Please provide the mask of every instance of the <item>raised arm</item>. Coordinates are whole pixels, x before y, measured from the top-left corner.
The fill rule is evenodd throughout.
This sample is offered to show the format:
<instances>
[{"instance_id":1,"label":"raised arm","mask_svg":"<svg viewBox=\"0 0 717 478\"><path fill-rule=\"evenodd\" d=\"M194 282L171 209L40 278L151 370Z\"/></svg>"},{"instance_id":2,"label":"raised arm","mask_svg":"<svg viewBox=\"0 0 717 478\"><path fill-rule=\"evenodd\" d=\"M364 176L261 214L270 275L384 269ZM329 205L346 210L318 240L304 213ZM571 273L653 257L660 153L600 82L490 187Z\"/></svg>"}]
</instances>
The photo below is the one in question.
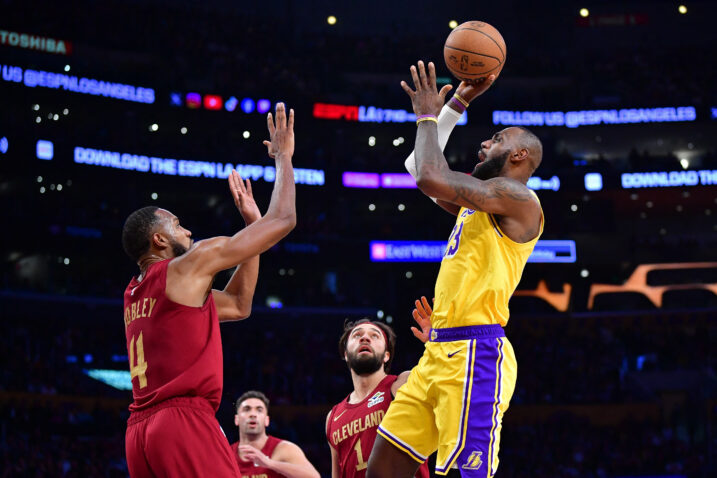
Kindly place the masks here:
<instances>
[{"instance_id":1,"label":"raised arm","mask_svg":"<svg viewBox=\"0 0 717 478\"><path fill-rule=\"evenodd\" d=\"M461 116L462 112L458 111L456 106L451 107L451 103L447 103L442 109L438 117L438 125L437 129L438 135L438 141L442 152L444 150L451 133ZM412 151L404 163L406 169L416 180L418 175L415 158L415 152ZM445 210L453 215L457 215L460 207L451 203L431 197L433 201Z\"/></svg>"},{"instance_id":2,"label":"raised arm","mask_svg":"<svg viewBox=\"0 0 717 478\"><path fill-rule=\"evenodd\" d=\"M223 290L212 290L218 314L219 321L241 320L248 317L251 313L252 303L258 277L259 263L259 254L250 258L242 264L238 265L232 276ZM229 181L235 204L247 226L252 224L261 218L261 214L253 196L251 181L247 178L244 183L236 172L232 172Z\"/></svg>"},{"instance_id":3,"label":"raised arm","mask_svg":"<svg viewBox=\"0 0 717 478\"><path fill-rule=\"evenodd\" d=\"M469 83L462 81L457 88L452 99L443 106L438 117L437 131L440 150L444 151L450 136L461 116L465 112L467 108L466 104L470 104L474 99L482 94L491 85L478 85ZM442 208L453 215L457 215L460 209L460 206L438 198L430 197L434 202ZM414 151L413 150L404 163L406 169L416 180L418 176Z\"/></svg>"},{"instance_id":4,"label":"raised arm","mask_svg":"<svg viewBox=\"0 0 717 478\"><path fill-rule=\"evenodd\" d=\"M539 204L525 184L507 177L498 177L484 181L450 169L442 152L438 140L437 125L436 121L424 121L418 124L415 149L417 172L417 185L426 195L467 208L515 218L521 221L530 222L540 210ZM416 90L412 90L404 81L400 84L411 98L416 115L435 115L442 107L446 94L450 89L450 85L446 85L438 92L436 86L434 64L429 62L427 75L423 62L418 62L418 68L411 66L411 73ZM495 78L492 74L490 79L485 82L489 86Z\"/></svg>"},{"instance_id":5,"label":"raised arm","mask_svg":"<svg viewBox=\"0 0 717 478\"><path fill-rule=\"evenodd\" d=\"M296 225L295 188L292 160L294 149L294 110L289 111L288 120L283 103L278 103L276 110L276 125L270 112L267 118L271 141L265 141L270 157L274 158L276 163L276 179L269 206L266 215L230 237L216 237L199 242L185 254L174 261L177 271L181 274L193 274L199 276L212 277L218 272L238 265L267 250L288 234Z\"/></svg>"}]
</instances>

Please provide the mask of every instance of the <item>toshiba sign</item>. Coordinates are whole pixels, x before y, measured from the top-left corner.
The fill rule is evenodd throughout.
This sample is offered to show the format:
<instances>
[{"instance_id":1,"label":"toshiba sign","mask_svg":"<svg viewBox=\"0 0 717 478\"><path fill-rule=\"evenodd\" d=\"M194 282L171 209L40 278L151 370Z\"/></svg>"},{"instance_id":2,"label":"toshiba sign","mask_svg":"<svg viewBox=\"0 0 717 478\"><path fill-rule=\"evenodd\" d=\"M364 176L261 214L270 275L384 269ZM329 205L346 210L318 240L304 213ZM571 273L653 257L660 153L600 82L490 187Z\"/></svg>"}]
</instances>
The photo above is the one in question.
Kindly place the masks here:
<instances>
[{"instance_id":1,"label":"toshiba sign","mask_svg":"<svg viewBox=\"0 0 717 478\"><path fill-rule=\"evenodd\" d=\"M54 54L69 55L72 51L72 46L71 42L63 40L24 33L2 30L0 30L0 45L40 51Z\"/></svg>"}]
</instances>

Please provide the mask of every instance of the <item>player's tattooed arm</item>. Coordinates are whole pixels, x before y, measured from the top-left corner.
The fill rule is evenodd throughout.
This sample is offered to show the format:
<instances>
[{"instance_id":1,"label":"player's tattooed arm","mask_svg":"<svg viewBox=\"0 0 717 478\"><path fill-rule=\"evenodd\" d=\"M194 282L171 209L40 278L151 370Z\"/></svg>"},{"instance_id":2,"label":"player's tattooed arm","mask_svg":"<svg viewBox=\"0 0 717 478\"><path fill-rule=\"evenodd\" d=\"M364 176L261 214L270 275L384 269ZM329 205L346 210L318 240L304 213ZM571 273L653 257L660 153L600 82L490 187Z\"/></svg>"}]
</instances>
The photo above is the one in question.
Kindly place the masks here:
<instances>
[{"instance_id":1,"label":"player's tattooed arm","mask_svg":"<svg viewBox=\"0 0 717 478\"><path fill-rule=\"evenodd\" d=\"M418 169L417 185L424 194L445 201L474 210L497 214L518 219L529 219L540 214L539 204L527 186L518 181L509 178L499 177L483 181L466 174L450 170L442 153L434 147L435 132L430 130L430 125L419 126L416 143L416 154Z\"/></svg>"},{"instance_id":2,"label":"player's tattooed arm","mask_svg":"<svg viewBox=\"0 0 717 478\"><path fill-rule=\"evenodd\" d=\"M446 185L446 192L452 196L449 201L475 210L500 214L509 215L511 209L521 206L521 203L536 202L526 186L519 182L509 178L499 177L484 181L468 178L457 177L455 172L448 170L443 172L443 180Z\"/></svg>"}]
</instances>

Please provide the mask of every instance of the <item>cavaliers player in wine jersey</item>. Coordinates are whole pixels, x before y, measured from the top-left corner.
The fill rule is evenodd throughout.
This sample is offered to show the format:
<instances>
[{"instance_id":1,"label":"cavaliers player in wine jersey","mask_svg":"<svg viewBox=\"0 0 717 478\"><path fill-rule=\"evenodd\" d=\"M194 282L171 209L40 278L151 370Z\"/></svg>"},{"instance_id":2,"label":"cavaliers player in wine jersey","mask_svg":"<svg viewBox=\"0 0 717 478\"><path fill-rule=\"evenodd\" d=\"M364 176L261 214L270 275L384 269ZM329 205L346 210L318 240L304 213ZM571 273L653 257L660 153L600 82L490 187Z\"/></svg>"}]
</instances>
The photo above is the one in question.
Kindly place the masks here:
<instances>
[{"instance_id":1,"label":"cavaliers player in wine jersey","mask_svg":"<svg viewBox=\"0 0 717 478\"><path fill-rule=\"evenodd\" d=\"M405 383L409 372L404 372L397 376L388 374L394 355L396 335L390 327L380 322L364 319L354 322L347 322L339 342L339 353L349 367L355 390L329 412L326 422L326 434L331 449L332 467L332 478L362 478L366 476L367 463L377 434L377 429L399 387ZM415 474L416 477L425 478L429 476L427 463L424 463ZM420 332L414 328L414 334L421 339Z\"/></svg>"},{"instance_id":2,"label":"cavaliers player in wine jersey","mask_svg":"<svg viewBox=\"0 0 717 478\"><path fill-rule=\"evenodd\" d=\"M234 420L239 432L239 440L230 446L238 464L241 478L320 478L319 473L308 460L301 449L295 444L287 440L283 440L267 434L266 429L270 421L268 413L269 405L269 400L263 393L256 391L248 391L238 398L235 405L236 412Z\"/></svg>"},{"instance_id":3,"label":"cavaliers player in wine jersey","mask_svg":"<svg viewBox=\"0 0 717 478\"><path fill-rule=\"evenodd\" d=\"M129 472L133 478L161 476L239 477L236 461L215 416L221 399L223 376L222 350L219 322L245 318L249 315L258 272L259 254L269 249L292 230L296 222L294 177L292 163L294 148L294 110L287 116L284 105L279 103L276 109L276 121L268 114L269 141L263 141L276 164L276 180L267 212L262 218L254 200L249 180L245 185L235 170L229 177L230 192L247 226L230 237L215 237L194 243L190 233L171 212L154 207L146 207L133 212L125 222L122 238L125 251L139 266L140 274L132 279L124 294L124 321L133 392L126 434L126 453ZM217 272L239 266L223 290L212 290L212 282Z\"/></svg>"}]
</instances>

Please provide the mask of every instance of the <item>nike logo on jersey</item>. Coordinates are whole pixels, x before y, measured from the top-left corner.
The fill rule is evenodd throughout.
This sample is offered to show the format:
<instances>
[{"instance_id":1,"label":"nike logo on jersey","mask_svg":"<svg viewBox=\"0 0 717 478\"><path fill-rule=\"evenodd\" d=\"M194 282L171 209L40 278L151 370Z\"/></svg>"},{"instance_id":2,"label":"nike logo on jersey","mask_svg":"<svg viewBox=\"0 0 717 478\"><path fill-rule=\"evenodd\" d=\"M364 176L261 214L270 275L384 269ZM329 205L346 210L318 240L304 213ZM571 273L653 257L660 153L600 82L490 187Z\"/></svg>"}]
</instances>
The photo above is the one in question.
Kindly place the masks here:
<instances>
[{"instance_id":1,"label":"nike logo on jersey","mask_svg":"<svg viewBox=\"0 0 717 478\"><path fill-rule=\"evenodd\" d=\"M339 415L335 416L333 420L334 422L338 420L346 411L345 409L344 411L342 411Z\"/></svg>"},{"instance_id":2,"label":"nike logo on jersey","mask_svg":"<svg viewBox=\"0 0 717 478\"><path fill-rule=\"evenodd\" d=\"M450 358L461 351L461 349L458 350L447 354L448 358Z\"/></svg>"}]
</instances>

